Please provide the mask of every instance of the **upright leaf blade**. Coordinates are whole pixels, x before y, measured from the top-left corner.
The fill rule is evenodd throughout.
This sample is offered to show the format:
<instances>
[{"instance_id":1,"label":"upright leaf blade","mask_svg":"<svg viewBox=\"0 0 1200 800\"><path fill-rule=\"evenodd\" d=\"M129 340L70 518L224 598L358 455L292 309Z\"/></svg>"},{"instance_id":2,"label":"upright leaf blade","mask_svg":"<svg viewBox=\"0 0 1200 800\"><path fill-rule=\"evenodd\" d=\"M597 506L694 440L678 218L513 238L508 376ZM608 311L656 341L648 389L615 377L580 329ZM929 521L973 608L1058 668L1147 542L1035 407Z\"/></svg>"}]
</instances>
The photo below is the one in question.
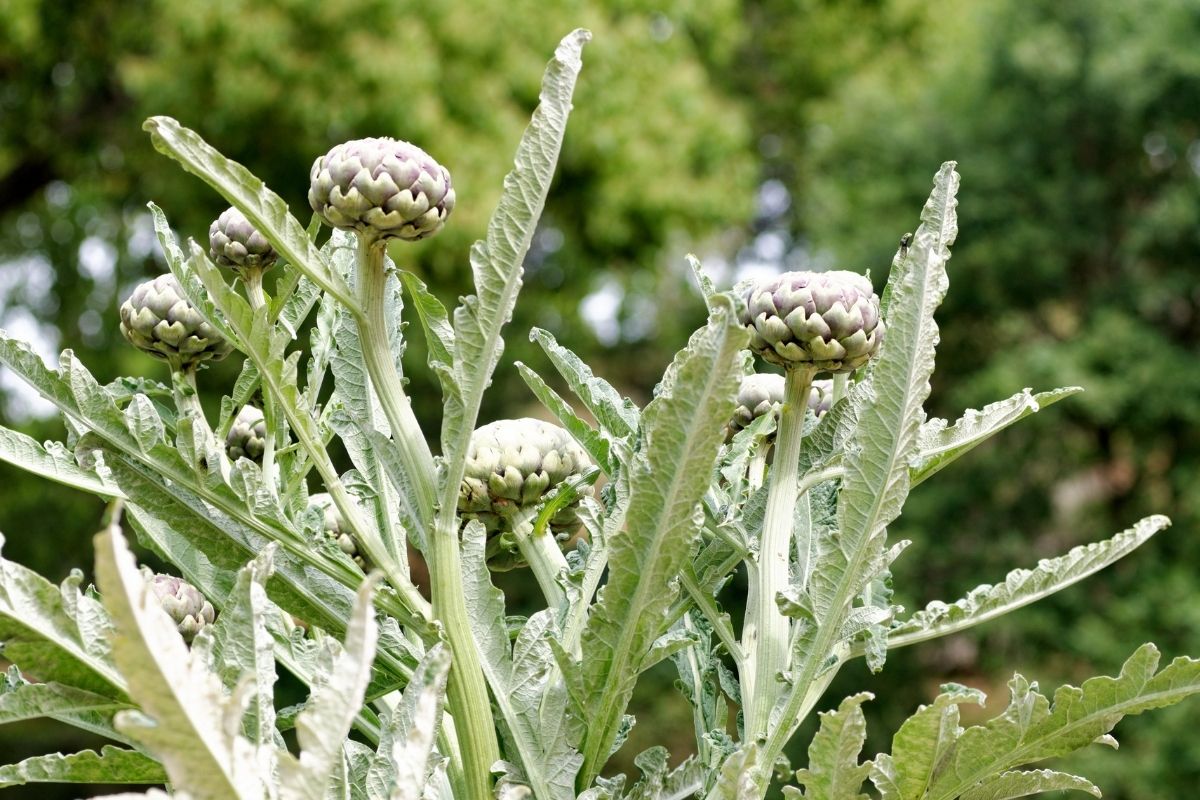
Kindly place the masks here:
<instances>
[{"instance_id":1,"label":"upright leaf blade","mask_svg":"<svg viewBox=\"0 0 1200 800\"><path fill-rule=\"evenodd\" d=\"M807 800L869 800L860 790L870 770L870 764L859 764L858 759L866 738L866 722L861 706L866 701L874 697L870 692L864 692L843 699L837 710L821 713L820 726L809 747L807 768L797 771L796 779L804 788L803 797Z\"/></svg>"}]
</instances>

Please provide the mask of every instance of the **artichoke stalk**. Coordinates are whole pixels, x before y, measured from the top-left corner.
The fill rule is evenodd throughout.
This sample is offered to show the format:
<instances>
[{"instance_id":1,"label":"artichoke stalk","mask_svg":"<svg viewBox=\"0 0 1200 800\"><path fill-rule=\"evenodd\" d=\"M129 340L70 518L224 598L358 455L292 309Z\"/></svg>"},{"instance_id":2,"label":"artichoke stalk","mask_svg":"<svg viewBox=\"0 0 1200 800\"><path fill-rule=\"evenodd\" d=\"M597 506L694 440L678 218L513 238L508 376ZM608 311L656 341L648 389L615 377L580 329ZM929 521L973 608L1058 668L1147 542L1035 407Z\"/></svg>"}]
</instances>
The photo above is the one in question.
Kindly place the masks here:
<instances>
[{"instance_id":1,"label":"artichoke stalk","mask_svg":"<svg viewBox=\"0 0 1200 800\"><path fill-rule=\"evenodd\" d=\"M752 283L745 290L739 319L751 334L750 348L765 360L785 368L785 384L760 547L756 563L749 565L750 586L743 639L746 667L742 680L747 739L755 740L768 734L769 716L781 691L775 676L786 668L791 625L774 600L788 585L794 511L798 495L798 471L805 411L812 400L813 380L819 373L848 374L867 363L882 344L885 327L880 315L879 300L867 278L849 271L820 272L790 272ZM801 591L806 583L811 564L811 540L797 543Z\"/></svg>"}]
</instances>

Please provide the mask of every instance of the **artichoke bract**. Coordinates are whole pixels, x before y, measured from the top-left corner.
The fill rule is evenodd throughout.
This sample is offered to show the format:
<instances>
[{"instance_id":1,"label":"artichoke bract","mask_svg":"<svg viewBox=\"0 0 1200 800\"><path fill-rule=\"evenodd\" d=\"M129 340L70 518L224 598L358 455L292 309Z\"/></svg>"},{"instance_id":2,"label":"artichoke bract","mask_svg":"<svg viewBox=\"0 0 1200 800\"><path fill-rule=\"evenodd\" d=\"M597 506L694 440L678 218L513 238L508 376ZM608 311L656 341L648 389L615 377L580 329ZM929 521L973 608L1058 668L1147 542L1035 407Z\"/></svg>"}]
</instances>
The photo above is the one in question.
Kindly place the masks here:
<instances>
[{"instance_id":1,"label":"artichoke bract","mask_svg":"<svg viewBox=\"0 0 1200 800\"><path fill-rule=\"evenodd\" d=\"M517 511L534 506L565 480L585 473L592 465L590 458L565 429L539 419L499 420L478 428L470 440L464 477L460 487L459 508L463 519L479 519L492 535L488 542L488 562L495 570L521 566L512 529L512 520ZM578 509L580 497L559 508L550 520L550 530L563 542L579 525Z\"/></svg>"},{"instance_id":2,"label":"artichoke bract","mask_svg":"<svg viewBox=\"0 0 1200 800\"><path fill-rule=\"evenodd\" d=\"M356 535L348 525L334 502L332 496L327 493L320 493L309 496L309 508L315 508L323 513L323 532L337 545L338 549L347 555L362 569L367 572L370 568L370 563L360 549Z\"/></svg>"},{"instance_id":3,"label":"artichoke bract","mask_svg":"<svg viewBox=\"0 0 1200 800\"><path fill-rule=\"evenodd\" d=\"M449 171L418 147L407 142L390 138L366 138L337 145L315 161L310 173L309 202L314 211L332 227L355 231L379 239L395 238L413 241L433 235L441 228L454 207L455 197Z\"/></svg>"},{"instance_id":4,"label":"artichoke bract","mask_svg":"<svg viewBox=\"0 0 1200 800\"><path fill-rule=\"evenodd\" d=\"M143 574L151 591L171 619L186 642L191 643L200 630L215 621L215 610L198 589L181 578L165 574L155 574L145 569Z\"/></svg>"},{"instance_id":5,"label":"artichoke bract","mask_svg":"<svg viewBox=\"0 0 1200 800\"><path fill-rule=\"evenodd\" d=\"M813 380L807 406L819 418L824 414L829 411L833 403L833 380Z\"/></svg>"},{"instance_id":6,"label":"artichoke bract","mask_svg":"<svg viewBox=\"0 0 1200 800\"><path fill-rule=\"evenodd\" d=\"M883 339L885 327L880 315L879 299L866 276L846 271L789 272L754 283L746 290L740 320L752 333L750 347L767 361L786 367L807 366L816 372L845 373L861 367L876 353Z\"/></svg>"},{"instance_id":7,"label":"artichoke bract","mask_svg":"<svg viewBox=\"0 0 1200 800\"><path fill-rule=\"evenodd\" d=\"M233 462L243 457L261 464L266 442L266 421L262 410L247 404L239 412L234 421L226 438L226 453Z\"/></svg>"},{"instance_id":8,"label":"artichoke bract","mask_svg":"<svg viewBox=\"0 0 1200 800\"><path fill-rule=\"evenodd\" d=\"M138 285L119 309L121 332L130 343L153 357L168 361L174 369L191 367L208 360L220 360L229 354L232 348L187 299L173 274L167 273Z\"/></svg>"},{"instance_id":9,"label":"artichoke bract","mask_svg":"<svg viewBox=\"0 0 1200 800\"><path fill-rule=\"evenodd\" d=\"M270 243L238 209L231 207L222 213L211 225L209 231L210 256L216 265L236 270L255 269L264 271L275 265L278 255Z\"/></svg>"}]
</instances>

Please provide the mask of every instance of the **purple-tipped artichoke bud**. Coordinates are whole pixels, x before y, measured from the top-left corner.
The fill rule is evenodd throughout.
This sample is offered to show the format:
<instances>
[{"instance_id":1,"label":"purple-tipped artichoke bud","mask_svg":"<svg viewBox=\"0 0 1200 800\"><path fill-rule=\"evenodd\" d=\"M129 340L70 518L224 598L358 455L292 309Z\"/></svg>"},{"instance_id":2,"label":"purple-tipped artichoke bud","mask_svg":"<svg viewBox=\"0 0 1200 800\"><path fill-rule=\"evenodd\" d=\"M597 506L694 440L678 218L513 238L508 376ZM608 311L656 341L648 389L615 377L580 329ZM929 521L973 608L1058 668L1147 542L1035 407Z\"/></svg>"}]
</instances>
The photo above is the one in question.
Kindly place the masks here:
<instances>
[{"instance_id":1,"label":"purple-tipped artichoke bud","mask_svg":"<svg viewBox=\"0 0 1200 800\"><path fill-rule=\"evenodd\" d=\"M752 332L750 347L767 361L786 367L807 366L818 372L845 373L861 367L877 352L883 339L885 326L880 316L879 300L866 276L846 271L790 272L756 282L747 289L740 315L741 321Z\"/></svg>"},{"instance_id":2,"label":"purple-tipped artichoke bud","mask_svg":"<svg viewBox=\"0 0 1200 800\"><path fill-rule=\"evenodd\" d=\"M563 482L587 472L592 466L591 459L564 428L541 420L525 418L492 422L477 429L470 440L464 477L461 484L458 507L464 519L479 519L492 535L488 543L488 564L497 570L521 565L512 535L512 518L519 510L533 507ZM579 527L578 507L581 498L576 498L558 509L549 522L551 531L563 542Z\"/></svg>"},{"instance_id":3,"label":"purple-tipped artichoke bud","mask_svg":"<svg viewBox=\"0 0 1200 800\"><path fill-rule=\"evenodd\" d=\"M455 194L448 171L418 146L391 138L367 138L339 144L315 161L310 173L309 202L314 211L332 227L355 231L373 238L385 239L394 238L413 241L433 235L440 229L455 206Z\"/></svg>"},{"instance_id":4,"label":"purple-tipped artichoke bud","mask_svg":"<svg viewBox=\"0 0 1200 800\"><path fill-rule=\"evenodd\" d=\"M769 373L760 373L744 376L738 392L734 413L728 426L728 433L732 435L747 427L760 417L770 413L777 413L784 399L785 389L785 380L783 376Z\"/></svg>"},{"instance_id":5,"label":"purple-tipped artichoke bud","mask_svg":"<svg viewBox=\"0 0 1200 800\"><path fill-rule=\"evenodd\" d=\"M240 210L231 207L222 213L209 227L210 258L219 266L237 270L252 269L265 271L274 265L278 255L270 243L250 222Z\"/></svg>"},{"instance_id":6,"label":"purple-tipped artichoke bud","mask_svg":"<svg viewBox=\"0 0 1200 800\"><path fill-rule=\"evenodd\" d=\"M174 275L167 273L138 285L120 308L120 328L126 339L136 347L152 356L169 362L173 369L193 366L207 360L220 360L229 354L232 348L187 299Z\"/></svg>"},{"instance_id":7,"label":"purple-tipped artichoke bud","mask_svg":"<svg viewBox=\"0 0 1200 800\"><path fill-rule=\"evenodd\" d=\"M360 549L356 534L349 526L329 493L319 493L309 496L309 507L321 511L323 515L323 531L336 545L340 550L351 558L364 572L370 570L370 563Z\"/></svg>"},{"instance_id":8,"label":"purple-tipped artichoke bud","mask_svg":"<svg viewBox=\"0 0 1200 800\"><path fill-rule=\"evenodd\" d=\"M262 410L250 405L245 405L235 418L226 439L226 451L229 458L235 462L241 458L246 458L257 463L261 464L266 442L266 421Z\"/></svg>"},{"instance_id":9,"label":"purple-tipped artichoke bud","mask_svg":"<svg viewBox=\"0 0 1200 800\"><path fill-rule=\"evenodd\" d=\"M810 390L807 407L819 418L824 414L829 411L833 403L833 381L828 379L814 380Z\"/></svg>"},{"instance_id":10,"label":"purple-tipped artichoke bud","mask_svg":"<svg viewBox=\"0 0 1200 800\"><path fill-rule=\"evenodd\" d=\"M171 619L186 642L190 644L200 630L214 622L215 616L214 609L197 588L178 577L165 574L155 574L143 569L143 574L153 594Z\"/></svg>"}]
</instances>

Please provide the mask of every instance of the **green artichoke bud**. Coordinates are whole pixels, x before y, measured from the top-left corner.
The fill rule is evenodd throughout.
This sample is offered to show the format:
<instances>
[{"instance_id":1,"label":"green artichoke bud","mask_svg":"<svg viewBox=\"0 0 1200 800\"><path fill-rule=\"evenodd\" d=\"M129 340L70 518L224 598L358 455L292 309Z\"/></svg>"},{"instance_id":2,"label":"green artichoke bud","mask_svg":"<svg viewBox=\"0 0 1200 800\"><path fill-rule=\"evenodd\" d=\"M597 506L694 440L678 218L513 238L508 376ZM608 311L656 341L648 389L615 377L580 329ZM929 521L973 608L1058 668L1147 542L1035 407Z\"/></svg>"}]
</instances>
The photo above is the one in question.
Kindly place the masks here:
<instances>
[{"instance_id":1,"label":"green artichoke bud","mask_svg":"<svg viewBox=\"0 0 1200 800\"><path fill-rule=\"evenodd\" d=\"M216 265L237 270L248 269L267 270L276 262L278 255L270 243L249 221L238 209L231 207L222 213L211 225L209 231L210 256Z\"/></svg>"},{"instance_id":2,"label":"green artichoke bud","mask_svg":"<svg viewBox=\"0 0 1200 800\"><path fill-rule=\"evenodd\" d=\"M565 429L542 420L524 418L515 420L500 420L478 428L470 440L464 477L460 486L459 509L464 519L479 519L493 536L488 541L488 563L495 569L508 569L521 565L512 528L513 517L519 510L532 508L564 481L584 473L592 466L590 458ZM550 520L550 530L564 543L579 525L578 509L580 498L559 508Z\"/></svg>"},{"instance_id":3,"label":"green artichoke bud","mask_svg":"<svg viewBox=\"0 0 1200 800\"><path fill-rule=\"evenodd\" d=\"M240 458L246 458L261 464L266 442L266 421L262 410L247 404L238 413L226 438L226 451L231 461L236 461Z\"/></svg>"},{"instance_id":4,"label":"green artichoke bud","mask_svg":"<svg viewBox=\"0 0 1200 800\"><path fill-rule=\"evenodd\" d=\"M786 367L805 365L820 372L845 373L861 367L877 352L883 339L885 327L880 315L879 300L867 277L847 271L789 272L754 283L746 291L739 319L752 332L750 347L769 362Z\"/></svg>"},{"instance_id":5,"label":"green artichoke bud","mask_svg":"<svg viewBox=\"0 0 1200 800\"><path fill-rule=\"evenodd\" d=\"M309 507L317 509L323 513L323 528L325 535L332 539L339 549L348 556L364 571L369 571L370 563L360 550L356 535L349 526L334 502L332 496L327 493L318 493L309 497Z\"/></svg>"},{"instance_id":6,"label":"green artichoke bud","mask_svg":"<svg viewBox=\"0 0 1200 800\"><path fill-rule=\"evenodd\" d=\"M387 138L367 138L337 145L315 161L311 170L308 198L312 208L332 227L356 231L373 237L417 240L436 234L454 208L455 196L449 172L419 147L404 141Z\"/></svg>"},{"instance_id":7,"label":"green artichoke bud","mask_svg":"<svg viewBox=\"0 0 1200 800\"><path fill-rule=\"evenodd\" d=\"M232 348L187 299L174 275L167 273L138 285L120 308L121 330L126 339L136 347L152 356L169 362L173 369L193 366L207 360L220 360L229 354Z\"/></svg>"},{"instance_id":8,"label":"green artichoke bud","mask_svg":"<svg viewBox=\"0 0 1200 800\"><path fill-rule=\"evenodd\" d=\"M785 379L781 375L766 373L746 375L741 383L737 397L737 405L727 431L731 435L747 427L757 419L769 413L776 413L783 402L785 393Z\"/></svg>"},{"instance_id":9,"label":"green artichoke bud","mask_svg":"<svg viewBox=\"0 0 1200 800\"><path fill-rule=\"evenodd\" d=\"M200 630L214 622L215 616L214 608L195 587L178 577L165 574L155 574L143 568L143 575L153 594L175 624L179 633L189 645Z\"/></svg>"}]
</instances>

